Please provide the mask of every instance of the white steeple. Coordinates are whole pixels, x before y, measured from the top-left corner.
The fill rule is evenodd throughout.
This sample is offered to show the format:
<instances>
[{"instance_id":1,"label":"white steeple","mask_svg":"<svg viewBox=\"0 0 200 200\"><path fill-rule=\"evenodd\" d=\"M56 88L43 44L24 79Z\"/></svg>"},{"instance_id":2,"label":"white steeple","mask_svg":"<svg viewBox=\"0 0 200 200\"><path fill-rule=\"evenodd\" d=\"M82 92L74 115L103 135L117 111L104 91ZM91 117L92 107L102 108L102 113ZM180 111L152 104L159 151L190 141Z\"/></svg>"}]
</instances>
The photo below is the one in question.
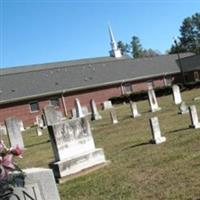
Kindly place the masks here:
<instances>
[{"instance_id":1,"label":"white steeple","mask_svg":"<svg viewBox=\"0 0 200 200\"><path fill-rule=\"evenodd\" d=\"M110 25L108 25L109 30L110 42L112 51L111 49L110 54L110 56L112 56L116 58L118 58L122 57L121 50L117 48L117 44L114 37L112 30Z\"/></svg>"}]
</instances>

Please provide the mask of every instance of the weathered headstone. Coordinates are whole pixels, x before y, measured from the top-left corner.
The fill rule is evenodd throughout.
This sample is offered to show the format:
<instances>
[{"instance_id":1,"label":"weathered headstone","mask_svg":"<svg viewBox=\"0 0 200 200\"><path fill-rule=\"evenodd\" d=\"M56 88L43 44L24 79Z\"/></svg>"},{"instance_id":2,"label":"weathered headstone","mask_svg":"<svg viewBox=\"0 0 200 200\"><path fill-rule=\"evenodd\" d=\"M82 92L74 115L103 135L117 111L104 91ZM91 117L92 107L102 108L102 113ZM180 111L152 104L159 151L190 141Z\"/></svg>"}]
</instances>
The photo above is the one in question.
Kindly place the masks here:
<instances>
[{"instance_id":1,"label":"weathered headstone","mask_svg":"<svg viewBox=\"0 0 200 200\"><path fill-rule=\"evenodd\" d=\"M36 127L36 131L38 136L42 136L43 134L42 129L40 127Z\"/></svg>"},{"instance_id":2,"label":"weathered headstone","mask_svg":"<svg viewBox=\"0 0 200 200\"><path fill-rule=\"evenodd\" d=\"M44 122L42 116L38 115L37 117L36 115L36 125L40 128L44 128L45 127Z\"/></svg>"},{"instance_id":3,"label":"weathered headstone","mask_svg":"<svg viewBox=\"0 0 200 200\"><path fill-rule=\"evenodd\" d=\"M90 125L86 118L78 118L70 120L61 122L48 127L51 142L55 158L55 162L51 163L50 166L53 170L56 178L60 178L66 176L77 173L83 170L96 165L102 164L106 163L103 149L99 148L95 148L95 146L90 127Z\"/></svg>"},{"instance_id":4,"label":"weathered headstone","mask_svg":"<svg viewBox=\"0 0 200 200\"><path fill-rule=\"evenodd\" d=\"M148 98L151 112L155 112L161 110L161 109L158 105L157 99L155 93L154 89L149 89L148 92Z\"/></svg>"},{"instance_id":5,"label":"weathered headstone","mask_svg":"<svg viewBox=\"0 0 200 200\"><path fill-rule=\"evenodd\" d=\"M103 104L103 108L104 110L111 109L113 108L112 103L111 101L104 101Z\"/></svg>"},{"instance_id":6,"label":"weathered headstone","mask_svg":"<svg viewBox=\"0 0 200 200\"><path fill-rule=\"evenodd\" d=\"M181 103L182 101L180 90L179 86L178 85L174 85L172 86L173 96L174 102L176 105Z\"/></svg>"},{"instance_id":7,"label":"weathered headstone","mask_svg":"<svg viewBox=\"0 0 200 200\"><path fill-rule=\"evenodd\" d=\"M113 124L117 124L118 122L118 121L115 109L113 107L111 110L110 108L110 113L111 119Z\"/></svg>"},{"instance_id":8,"label":"weathered headstone","mask_svg":"<svg viewBox=\"0 0 200 200\"><path fill-rule=\"evenodd\" d=\"M151 142L157 144L158 144L162 143L166 141L166 138L162 136L161 135L160 127L158 119L158 117L153 117L149 119L150 123L151 131L152 135L152 139Z\"/></svg>"},{"instance_id":9,"label":"weathered headstone","mask_svg":"<svg viewBox=\"0 0 200 200\"><path fill-rule=\"evenodd\" d=\"M142 115L138 112L137 105L135 102L130 101L130 105L131 113L133 118L139 117Z\"/></svg>"},{"instance_id":10,"label":"weathered headstone","mask_svg":"<svg viewBox=\"0 0 200 200\"><path fill-rule=\"evenodd\" d=\"M10 146L16 147L14 146L18 145L20 148L24 148L24 144L22 136L20 129L19 121L18 119L14 117L10 117L5 120L5 123L7 131L10 144Z\"/></svg>"},{"instance_id":11,"label":"weathered headstone","mask_svg":"<svg viewBox=\"0 0 200 200\"><path fill-rule=\"evenodd\" d=\"M80 102L78 98L76 98L75 101L76 117L79 118L84 117L85 116L82 109Z\"/></svg>"},{"instance_id":12,"label":"weathered headstone","mask_svg":"<svg viewBox=\"0 0 200 200\"><path fill-rule=\"evenodd\" d=\"M102 117L99 113L97 109L96 103L95 102L93 98L91 101L90 99L91 113L91 120L97 120L102 119Z\"/></svg>"},{"instance_id":13,"label":"weathered headstone","mask_svg":"<svg viewBox=\"0 0 200 200\"><path fill-rule=\"evenodd\" d=\"M46 122L48 126L53 124L56 123L57 123L63 120L63 117L62 112L61 112L57 110L56 110L54 106L49 105L47 106L43 109L46 121Z\"/></svg>"},{"instance_id":14,"label":"weathered headstone","mask_svg":"<svg viewBox=\"0 0 200 200\"><path fill-rule=\"evenodd\" d=\"M18 120L19 125L21 133L23 131L25 131L23 121L22 120Z\"/></svg>"},{"instance_id":15,"label":"weathered headstone","mask_svg":"<svg viewBox=\"0 0 200 200\"><path fill-rule=\"evenodd\" d=\"M4 135L8 135L7 134L6 126L4 125L0 125L0 136Z\"/></svg>"},{"instance_id":16,"label":"weathered headstone","mask_svg":"<svg viewBox=\"0 0 200 200\"><path fill-rule=\"evenodd\" d=\"M192 100L194 100L196 101L200 100L200 96L196 97Z\"/></svg>"},{"instance_id":17,"label":"weathered headstone","mask_svg":"<svg viewBox=\"0 0 200 200\"><path fill-rule=\"evenodd\" d=\"M52 171L53 170L41 168L30 168L32 169L27 169L23 170L25 173L25 184L24 186L19 183L19 185L20 186L12 188L14 189L13 193L9 199L12 200L60 200L59 194Z\"/></svg>"},{"instance_id":18,"label":"weathered headstone","mask_svg":"<svg viewBox=\"0 0 200 200\"><path fill-rule=\"evenodd\" d=\"M179 107L179 112L180 110L179 114L184 114L189 112L189 111L188 107L184 101L182 101Z\"/></svg>"},{"instance_id":19,"label":"weathered headstone","mask_svg":"<svg viewBox=\"0 0 200 200\"><path fill-rule=\"evenodd\" d=\"M200 128L200 122L199 121L197 112L196 107L195 105L191 105L190 107L189 105L189 111L190 115L191 123L190 127L193 128L198 129L196 128Z\"/></svg>"}]
</instances>

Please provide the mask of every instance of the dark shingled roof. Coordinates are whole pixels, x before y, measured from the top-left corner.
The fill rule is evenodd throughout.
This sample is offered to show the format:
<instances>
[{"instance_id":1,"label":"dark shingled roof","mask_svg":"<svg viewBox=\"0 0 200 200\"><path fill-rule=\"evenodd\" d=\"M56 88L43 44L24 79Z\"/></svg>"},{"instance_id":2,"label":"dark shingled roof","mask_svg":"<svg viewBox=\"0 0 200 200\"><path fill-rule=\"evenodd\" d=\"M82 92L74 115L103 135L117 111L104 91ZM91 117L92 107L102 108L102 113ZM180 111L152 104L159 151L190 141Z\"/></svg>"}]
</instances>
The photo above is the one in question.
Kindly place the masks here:
<instances>
[{"instance_id":1,"label":"dark shingled roof","mask_svg":"<svg viewBox=\"0 0 200 200\"><path fill-rule=\"evenodd\" d=\"M72 61L59 62L18 67L4 69L0 69L0 102L1 104L12 101L16 101L20 99L36 98L36 97L65 92L94 87L119 83L124 81L137 80L168 74L179 73L180 69L177 55L164 55L150 58L134 59L124 57L119 59L110 57L105 57ZM189 53L181 54L181 62L186 72L194 69L200 68L200 57Z\"/></svg>"}]
</instances>

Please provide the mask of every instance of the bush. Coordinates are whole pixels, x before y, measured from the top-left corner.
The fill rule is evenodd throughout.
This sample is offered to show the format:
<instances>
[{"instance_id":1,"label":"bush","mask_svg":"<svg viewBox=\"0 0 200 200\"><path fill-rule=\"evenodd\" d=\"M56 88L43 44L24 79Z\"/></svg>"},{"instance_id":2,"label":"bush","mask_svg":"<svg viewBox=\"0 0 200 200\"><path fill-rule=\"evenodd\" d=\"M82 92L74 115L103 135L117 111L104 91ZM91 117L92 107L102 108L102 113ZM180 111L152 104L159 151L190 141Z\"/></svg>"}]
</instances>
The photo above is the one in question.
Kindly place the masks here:
<instances>
[{"instance_id":1,"label":"bush","mask_svg":"<svg viewBox=\"0 0 200 200\"><path fill-rule=\"evenodd\" d=\"M122 96L113 97L109 99L112 103L113 104L120 104L126 102L124 103L128 103L130 100L135 102L137 101L144 100L148 98L148 94L147 91L142 90L142 91L137 92L129 94L121 95ZM166 86L168 87L156 88L154 89L156 93L156 95L157 97L164 96L168 95L172 93L172 90L171 86Z\"/></svg>"}]
</instances>

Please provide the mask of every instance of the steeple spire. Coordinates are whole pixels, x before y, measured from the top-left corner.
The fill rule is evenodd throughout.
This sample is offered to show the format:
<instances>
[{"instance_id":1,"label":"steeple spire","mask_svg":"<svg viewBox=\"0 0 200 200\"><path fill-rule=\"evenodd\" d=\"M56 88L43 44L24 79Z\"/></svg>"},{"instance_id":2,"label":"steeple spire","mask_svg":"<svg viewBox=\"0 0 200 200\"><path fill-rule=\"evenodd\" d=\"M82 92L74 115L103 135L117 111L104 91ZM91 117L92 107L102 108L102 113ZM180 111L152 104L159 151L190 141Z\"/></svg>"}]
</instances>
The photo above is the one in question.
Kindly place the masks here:
<instances>
[{"instance_id":1,"label":"steeple spire","mask_svg":"<svg viewBox=\"0 0 200 200\"><path fill-rule=\"evenodd\" d=\"M112 56L116 58L118 58L122 57L121 51L122 50L118 49L117 44L114 37L112 30L110 25L108 25L110 39L110 43L111 47L110 56Z\"/></svg>"}]
</instances>

